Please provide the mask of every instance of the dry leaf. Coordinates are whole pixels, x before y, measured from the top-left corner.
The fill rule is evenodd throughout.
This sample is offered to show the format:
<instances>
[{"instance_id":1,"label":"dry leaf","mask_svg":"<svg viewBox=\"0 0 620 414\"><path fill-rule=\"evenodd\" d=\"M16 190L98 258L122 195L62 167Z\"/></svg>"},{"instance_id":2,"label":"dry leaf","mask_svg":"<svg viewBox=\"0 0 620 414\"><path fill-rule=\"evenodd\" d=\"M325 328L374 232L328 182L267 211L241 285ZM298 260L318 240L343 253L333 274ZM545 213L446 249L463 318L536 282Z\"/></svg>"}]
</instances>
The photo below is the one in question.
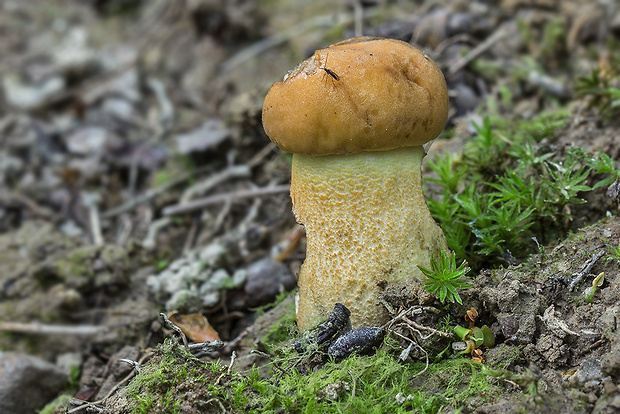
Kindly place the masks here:
<instances>
[{"instance_id":1,"label":"dry leaf","mask_svg":"<svg viewBox=\"0 0 620 414\"><path fill-rule=\"evenodd\" d=\"M197 343L206 342L219 341L221 340L218 333L209 323L206 317L201 314L195 313L197 314L184 315L177 311L173 311L167 315L170 321L177 325L190 340Z\"/></svg>"}]
</instances>

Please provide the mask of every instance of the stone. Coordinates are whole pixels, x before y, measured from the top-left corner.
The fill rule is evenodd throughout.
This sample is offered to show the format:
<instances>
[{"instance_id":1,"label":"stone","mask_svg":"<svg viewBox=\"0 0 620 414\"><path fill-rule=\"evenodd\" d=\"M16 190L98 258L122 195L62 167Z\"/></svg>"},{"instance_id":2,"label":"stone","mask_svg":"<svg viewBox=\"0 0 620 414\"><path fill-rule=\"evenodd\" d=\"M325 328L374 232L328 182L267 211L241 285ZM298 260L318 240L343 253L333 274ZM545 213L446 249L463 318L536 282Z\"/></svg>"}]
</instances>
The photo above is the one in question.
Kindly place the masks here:
<instances>
[{"instance_id":1,"label":"stone","mask_svg":"<svg viewBox=\"0 0 620 414\"><path fill-rule=\"evenodd\" d=\"M293 289L296 283L296 278L290 271L287 266L280 262L275 262L269 259L263 259L250 264L247 268L247 279L243 290L248 294L247 305L251 307L265 304L273 301L278 294L284 291Z\"/></svg>"},{"instance_id":2,"label":"stone","mask_svg":"<svg viewBox=\"0 0 620 414\"><path fill-rule=\"evenodd\" d=\"M31 355L12 352L0 352L0 413L23 414L31 414L55 398L64 387L68 379L68 375L53 364Z\"/></svg>"}]
</instances>

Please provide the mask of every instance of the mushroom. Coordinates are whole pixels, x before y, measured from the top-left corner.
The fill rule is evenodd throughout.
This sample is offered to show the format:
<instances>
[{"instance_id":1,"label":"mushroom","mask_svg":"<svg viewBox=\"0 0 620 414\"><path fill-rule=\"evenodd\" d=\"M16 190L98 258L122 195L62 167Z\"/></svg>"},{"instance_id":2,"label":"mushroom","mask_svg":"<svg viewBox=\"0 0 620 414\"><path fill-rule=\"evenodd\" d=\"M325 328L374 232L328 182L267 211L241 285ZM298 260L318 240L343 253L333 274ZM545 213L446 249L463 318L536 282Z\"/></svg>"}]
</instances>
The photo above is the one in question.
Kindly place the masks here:
<instances>
[{"instance_id":1,"label":"mushroom","mask_svg":"<svg viewBox=\"0 0 620 414\"><path fill-rule=\"evenodd\" d=\"M421 163L426 153L423 145L440 134L447 120L448 96L443 73L426 54L407 43L398 40L359 36L317 51L271 87L264 101L262 117L265 132L282 150L293 153L291 184L290 192L297 221L305 226L307 238L306 257L298 273L299 291L297 313L298 326L302 333L328 317L335 303L341 303L350 309L352 327L377 326L387 321L388 315L380 300L380 292L390 284L407 285L422 303L431 297L423 288L424 276L417 266L430 268L431 258L447 247L444 234L432 218L422 192Z\"/></svg>"}]
</instances>

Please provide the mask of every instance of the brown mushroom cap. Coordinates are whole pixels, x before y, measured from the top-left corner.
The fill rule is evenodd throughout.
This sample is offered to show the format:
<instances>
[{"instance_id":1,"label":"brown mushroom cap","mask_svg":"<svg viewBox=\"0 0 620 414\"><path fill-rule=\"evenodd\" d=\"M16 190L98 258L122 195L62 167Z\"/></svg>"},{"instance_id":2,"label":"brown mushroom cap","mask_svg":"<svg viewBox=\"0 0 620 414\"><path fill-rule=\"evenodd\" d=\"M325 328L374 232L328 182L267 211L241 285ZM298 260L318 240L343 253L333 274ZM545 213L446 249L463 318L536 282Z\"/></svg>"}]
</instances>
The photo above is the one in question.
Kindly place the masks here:
<instances>
[{"instance_id":1,"label":"brown mushroom cap","mask_svg":"<svg viewBox=\"0 0 620 414\"><path fill-rule=\"evenodd\" d=\"M384 151L402 147L419 146L437 137L443 129L447 120L448 108L448 95L445 80L441 71L425 53L407 43L398 40L367 37L359 37L332 45L325 49L316 51L314 55L300 64L285 77L284 81L275 83L266 96L263 107L263 125L268 136L284 151L310 155L348 154L366 151Z\"/></svg>"}]
</instances>

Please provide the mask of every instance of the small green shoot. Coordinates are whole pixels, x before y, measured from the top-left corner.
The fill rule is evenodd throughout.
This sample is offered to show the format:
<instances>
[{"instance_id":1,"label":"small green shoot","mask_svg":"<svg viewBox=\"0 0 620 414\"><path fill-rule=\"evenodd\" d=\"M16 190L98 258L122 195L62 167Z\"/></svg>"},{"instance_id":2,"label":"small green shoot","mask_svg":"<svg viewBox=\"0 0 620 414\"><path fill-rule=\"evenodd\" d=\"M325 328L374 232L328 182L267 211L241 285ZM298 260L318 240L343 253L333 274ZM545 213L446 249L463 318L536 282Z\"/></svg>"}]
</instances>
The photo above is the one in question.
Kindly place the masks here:
<instances>
[{"instance_id":1,"label":"small green shoot","mask_svg":"<svg viewBox=\"0 0 620 414\"><path fill-rule=\"evenodd\" d=\"M440 249L438 262L434 257L431 260L431 270L421 266L418 266L423 273L428 278L425 282L425 289L429 292L436 294L442 303L446 301L462 303L458 290L466 289L472 286L465 278L470 269L463 261L457 268L456 261L456 256L454 252L446 253Z\"/></svg>"},{"instance_id":2,"label":"small green shoot","mask_svg":"<svg viewBox=\"0 0 620 414\"><path fill-rule=\"evenodd\" d=\"M607 76L604 72L599 69L595 69L589 75L581 77L577 80L576 91L577 89L577 97L585 97L589 99L589 107L594 108L606 118L615 120L620 113L620 85L617 77L615 78L617 83L613 84L614 76Z\"/></svg>"},{"instance_id":3,"label":"small green shoot","mask_svg":"<svg viewBox=\"0 0 620 414\"><path fill-rule=\"evenodd\" d=\"M540 244L546 245L567 232L566 224L572 219L570 206L584 203L583 194L596 188L618 182L620 175L620 168L612 158L603 153L595 155L577 147L566 147L559 151L550 146L558 130L565 126L568 114L561 112L543 114L532 120L510 124L501 119L487 118L477 129L477 134L466 144L462 155L444 154L429 160L429 166L436 175L433 193L429 194L428 205L433 216L443 229L449 248L455 252L457 260L464 260L475 269L533 253ZM541 243L532 243L533 236Z\"/></svg>"},{"instance_id":4,"label":"small green shoot","mask_svg":"<svg viewBox=\"0 0 620 414\"><path fill-rule=\"evenodd\" d=\"M619 242L618 246L607 245L608 249L608 255L607 260L616 260L620 263L620 244Z\"/></svg>"},{"instance_id":5,"label":"small green shoot","mask_svg":"<svg viewBox=\"0 0 620 414\"><path fill-rule=\"evenodd\" d=\"M592 303L593 301L594 296L599 286L601 286L604 282L604 272L602 272L597 276L596 276L592 283L592 286L587 288L584 292L583 295L584 301L587 303Z\"/></svg>"},{"instance_id":6,"label":"small green shoot","mask_svg":"<svg viewBox=\"0 0 620 414\"><path fill-rule=\"evenodd\" d=\"M587 99L589 104L589 108L594 109L605 118L609 120L617 120L620 113L620 71L620 55L617 41L610 38L607 45L604 55L598 56L599 66L587 75L577 79L576 86L577 97L583 97Z\"/></svg>"},{"instance_id":7,"label":"small green shoot","mask_svg":"<svg viewBox=\"0 0 620 414\"><path fill-rule=\"evenodd\" d=\"M159 272L160 272L167 268L170 263L170 260L165 258L166 259L162 259L157 262L156 261L155 267L158 273Z\"/></svg>"},{"instance_id":8,"label":"small green shoot","mask_svg":"<svg viewBox=\"0 0 620 414\"><path fill-rule=\"evenodd\" d=\"M615 161L609 156L603 152L599 152L598 158L593 158L588 159L588 165L593 169L596 174L608 174L610 175L598 181L592 188L595 189L604 186L608 186L612 184L618 180L620 176L620 166L617 166Z\"/></svg>"}]
</instances>

